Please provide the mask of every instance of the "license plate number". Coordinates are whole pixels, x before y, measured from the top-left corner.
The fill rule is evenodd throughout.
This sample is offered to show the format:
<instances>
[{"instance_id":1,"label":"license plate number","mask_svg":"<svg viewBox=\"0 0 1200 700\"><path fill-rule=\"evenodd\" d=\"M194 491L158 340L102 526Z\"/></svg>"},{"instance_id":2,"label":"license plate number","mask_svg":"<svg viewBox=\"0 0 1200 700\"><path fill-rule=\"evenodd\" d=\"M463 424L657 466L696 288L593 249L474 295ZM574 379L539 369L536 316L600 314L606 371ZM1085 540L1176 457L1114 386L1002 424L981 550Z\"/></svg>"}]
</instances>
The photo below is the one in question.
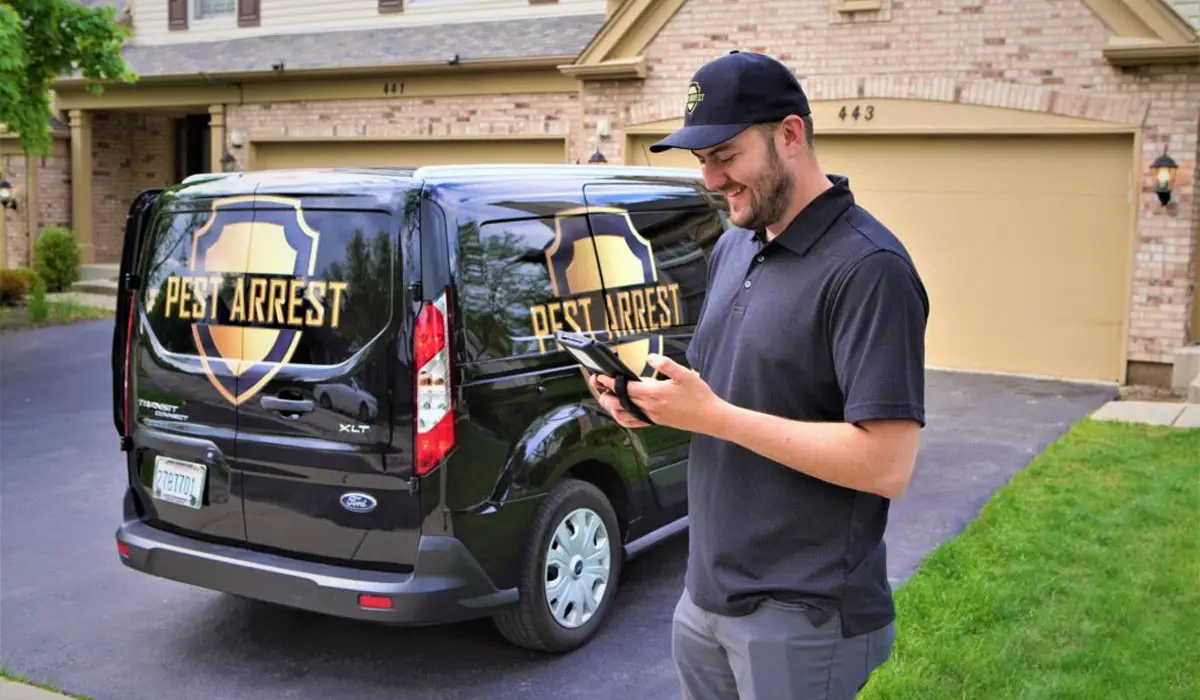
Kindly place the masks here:
<instances>
[{"instance_id":1,"label":"license plate number","mask_svg":"<svg viewBox=\"0 0 1200 700\"><path fill-rule=\"evenodd\" d=\"M206 465L159 456L156 460L152 486L152 496L159 500L191 508L198 509L202 507L207 468Z\"/></svg>"}]
</instances>

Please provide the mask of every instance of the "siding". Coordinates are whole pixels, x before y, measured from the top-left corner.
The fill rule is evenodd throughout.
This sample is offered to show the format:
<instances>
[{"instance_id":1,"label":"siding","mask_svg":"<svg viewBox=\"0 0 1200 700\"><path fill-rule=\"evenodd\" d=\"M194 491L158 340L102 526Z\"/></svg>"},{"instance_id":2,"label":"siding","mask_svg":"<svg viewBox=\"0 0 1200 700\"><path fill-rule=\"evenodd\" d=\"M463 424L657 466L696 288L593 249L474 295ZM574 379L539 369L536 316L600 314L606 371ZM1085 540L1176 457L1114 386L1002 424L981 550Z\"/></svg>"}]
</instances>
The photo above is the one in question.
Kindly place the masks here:
<instances>
[{"instance_id":1,"label":"siding","mask_svg":"<svg viewBox=\"0 0 1200 700\"><path fill-rule=\"evenodd\" d=\"M1200 32L1200 0L1167 0L1167 4L1171 5L1180 16L1188 22Z\"/></svg>"},{"instance_id":2,"label":"siding","mask_svg":"<svg viewBox=\"0 0 1200 700\"><path fill-rule=\"evenodd\" d=\"M189 28L185 31L169 31L167 19L168 0L132 0L134 4L134 44L142 46L228 40L270 35L420 26L450 23L461 23L593 14L605 14L606 0L562 0L533 3L528 0L406 0L403 12L379 14L377 0L261 0L261 26L251 28L237 28L236 15L213 19L195 20L195 0L189 2Z\"/></svg>"}]
</instances>

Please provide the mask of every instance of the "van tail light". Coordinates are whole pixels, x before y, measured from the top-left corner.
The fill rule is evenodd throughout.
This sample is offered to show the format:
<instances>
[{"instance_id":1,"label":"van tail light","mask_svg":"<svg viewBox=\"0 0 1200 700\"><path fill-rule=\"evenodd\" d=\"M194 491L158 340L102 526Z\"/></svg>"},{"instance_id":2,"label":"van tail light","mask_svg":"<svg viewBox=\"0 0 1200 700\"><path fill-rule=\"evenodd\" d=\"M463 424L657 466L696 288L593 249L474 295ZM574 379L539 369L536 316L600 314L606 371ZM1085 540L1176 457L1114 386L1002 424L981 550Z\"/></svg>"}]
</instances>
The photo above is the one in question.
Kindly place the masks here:
<instances>
[{"instance_id":1,"label":"van tail light","mask_svg":"<svg viewBox=\"0 0 1200 700\"><path fill-rule=\"evenodd\" d=\"M133 434L131 400L132 366L132 334L136 312L136 293L130 290L127 308L127 324L125 341L124 358L123 402L124 424L124 437L129 437Z\"/></svg>"},{"instance_id":2,"label":"van tail light","mask_svg":"<svg viewBox=\"0 0 1200 700\"><path fill-rule=\"evenodd\" d=\"M454 411L452 403L451 344L450 339L451 319L448 310L448 290L443 292L433 302L425 304L418 315L414 337L414 349L416 417L415 423L416 437L414 472L419 477L432 472L452 450L455 444Z\"/></svg>"}]
</instances>

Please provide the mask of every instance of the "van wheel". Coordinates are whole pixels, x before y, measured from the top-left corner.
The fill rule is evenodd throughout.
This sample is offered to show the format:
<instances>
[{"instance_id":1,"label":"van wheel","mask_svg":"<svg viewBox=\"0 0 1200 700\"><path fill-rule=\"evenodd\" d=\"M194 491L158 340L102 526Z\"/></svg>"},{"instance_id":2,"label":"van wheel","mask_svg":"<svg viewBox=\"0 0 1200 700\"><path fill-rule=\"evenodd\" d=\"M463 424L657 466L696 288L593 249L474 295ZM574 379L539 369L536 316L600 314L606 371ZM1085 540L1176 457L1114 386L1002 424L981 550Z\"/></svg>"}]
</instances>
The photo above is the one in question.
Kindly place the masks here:
<instances>
[{"instance_id":1,"label":"van wheel","mask_svg":"<svg viewBox=\"0 0 1200 700\"><path fill-rule=\"evenodd\" d=\"M567 478L553 490L539 509L522 548L518 586L520 603L494 617L495 626L504 638L521 647L556 653L574 650L586 644L604 624L616 595L622 560L619 529L614 510L602 491L590 483Z\"/></svg>"}]
</instances>

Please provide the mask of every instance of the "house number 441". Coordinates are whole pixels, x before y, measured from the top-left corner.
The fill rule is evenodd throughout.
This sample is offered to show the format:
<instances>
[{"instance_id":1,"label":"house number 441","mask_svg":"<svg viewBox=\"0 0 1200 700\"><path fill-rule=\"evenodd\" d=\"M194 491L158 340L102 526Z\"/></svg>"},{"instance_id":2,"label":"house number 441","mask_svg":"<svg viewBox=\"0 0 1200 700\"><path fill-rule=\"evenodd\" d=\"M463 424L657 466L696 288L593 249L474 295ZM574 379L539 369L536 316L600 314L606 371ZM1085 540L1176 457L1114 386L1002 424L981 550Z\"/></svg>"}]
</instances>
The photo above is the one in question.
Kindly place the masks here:
<instances>
[{"instance_id":1,"label":"house number 441","mask_svg":"<svg viewBox=\"0 0 1200 700\"><path fill-rule=\"evenodd\" d=\"M847 105L843 105L839 111L838 116L840 120L844 121L848 118L852 118L856 121L860 119L867 121L872 120L874 115L874 106L869 104L863 107L859 105L854 105L852 111Z\"/></svg>"}]
</instances>

